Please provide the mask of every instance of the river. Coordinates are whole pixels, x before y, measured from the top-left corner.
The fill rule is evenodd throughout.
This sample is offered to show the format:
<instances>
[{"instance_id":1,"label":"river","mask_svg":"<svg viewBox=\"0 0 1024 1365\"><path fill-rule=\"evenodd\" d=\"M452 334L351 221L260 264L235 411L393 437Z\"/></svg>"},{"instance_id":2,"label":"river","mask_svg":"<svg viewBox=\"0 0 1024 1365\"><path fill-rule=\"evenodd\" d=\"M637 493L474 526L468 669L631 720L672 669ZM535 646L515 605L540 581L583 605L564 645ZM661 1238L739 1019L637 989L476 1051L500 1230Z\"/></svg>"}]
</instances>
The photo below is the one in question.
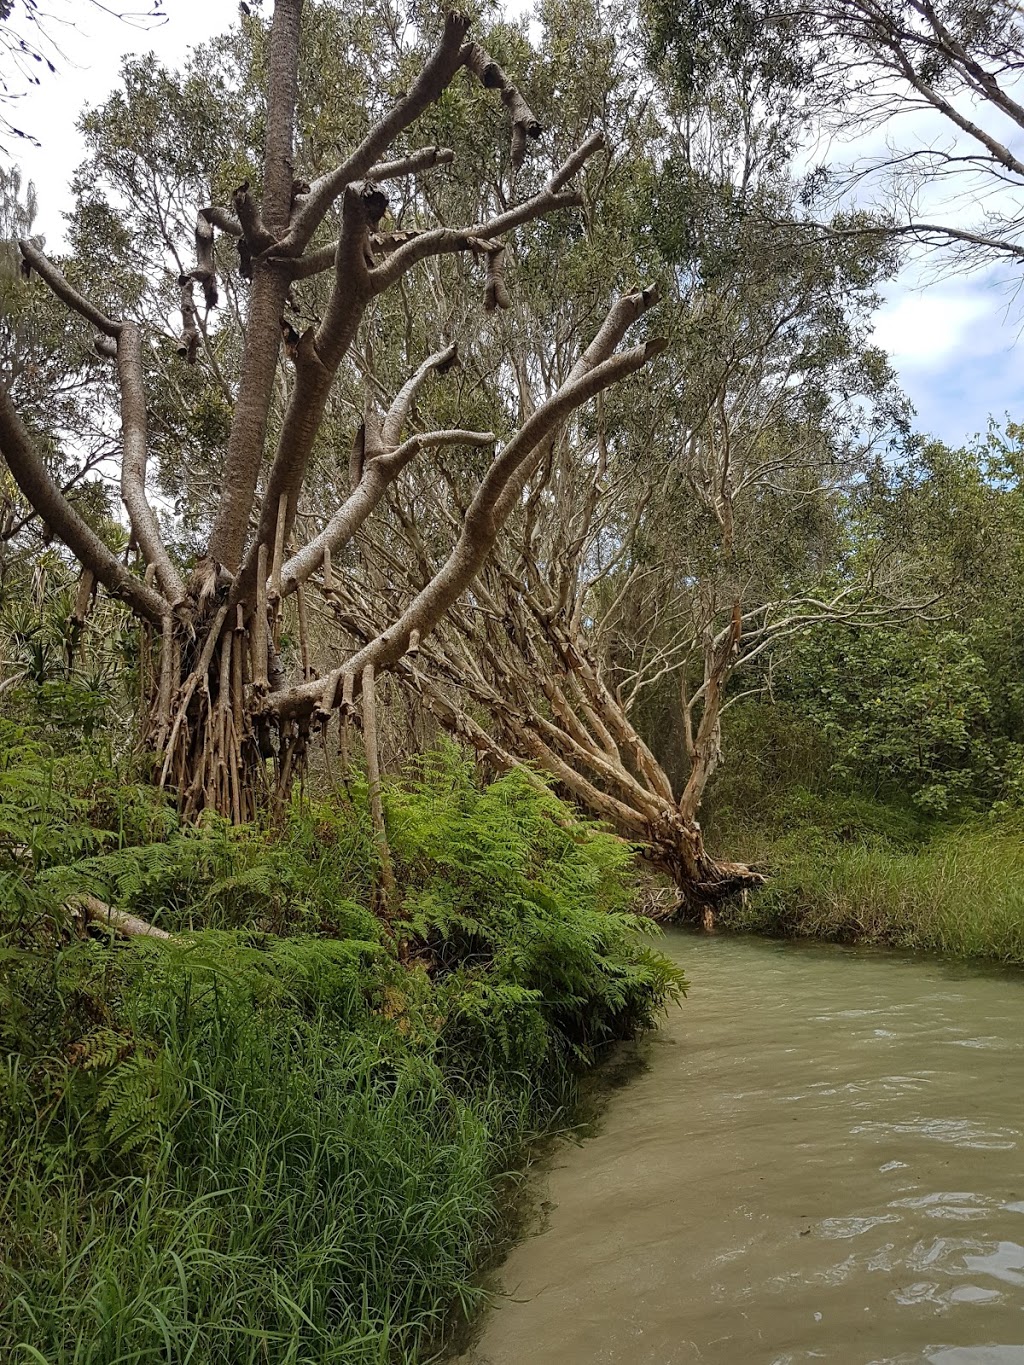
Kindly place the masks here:
<instances>
[{"instance_id":1,"label":"river","mask_svg":"<svg viewBox=\"0 0 1024 1365\"><path fill-rule=\"evenodd\" d=\"M536 1191L544 1226L513 1249L498 1276L499 1298L486 1315L464 1365L801 1365L822 1360L834 1365L1024 1365L1024 977L863 950L670 933L664 947L690 977L689 996L645 1044L636 1076L611 1095L592 1138L559 1146Z\"/></svg>"}]
</instances>

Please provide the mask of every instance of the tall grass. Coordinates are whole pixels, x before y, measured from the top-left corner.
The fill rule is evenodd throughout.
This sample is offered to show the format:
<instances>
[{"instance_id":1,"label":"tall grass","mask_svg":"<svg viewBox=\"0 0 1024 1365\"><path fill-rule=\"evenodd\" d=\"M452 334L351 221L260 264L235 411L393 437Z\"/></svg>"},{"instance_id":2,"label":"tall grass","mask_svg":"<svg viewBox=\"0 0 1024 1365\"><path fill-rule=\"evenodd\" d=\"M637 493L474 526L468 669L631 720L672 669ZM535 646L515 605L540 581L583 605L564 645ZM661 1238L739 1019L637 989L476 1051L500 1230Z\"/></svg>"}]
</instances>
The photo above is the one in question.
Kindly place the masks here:
<instances>
[{"instance_id":1,"label":"tall grass","mask_svg":"<svg viewBox=\"0 0 1024 1365\"><path fill-rule=\"evenodd\" d=\"M454 1314L471 1314L478 1297L472 1272L501 1229L501 1184L529 1139L571 1101L576 1077L604 1044L644 1028L680 982L625 912L631 894L622 847L513 775L481 791L453 750L434 757L386 796L402 902L388 927L365 909L375 867L364 791L343 802L296 802L284 831L232 830L216 822L188 831L110 772L83 785L38 747L0 749L0 777L8 797L1 826L0 1039L8 1058L0 1074L0 1360L53 1365L226 1365L415 1362L430 1352ZM173 930L174 941L119 943L76 936L61 905L73 886L98 893Z\"/></svg>"},{"instance_id":2,"label":"tall grass","mask_svg":"<svg viewBox=\"0 0 1024 1365\"><path fill-rule=\"evenodd\" d=\"M771 874L767 887L725 910L723 926L756 932L865 942L1024 965L1024 823L1020 815L1006 814L961 825L911 831L907 820L880 807L871 820L839 822L812 818L787 832L760 838L757 853Z\"/></svg>"}]
</instances>

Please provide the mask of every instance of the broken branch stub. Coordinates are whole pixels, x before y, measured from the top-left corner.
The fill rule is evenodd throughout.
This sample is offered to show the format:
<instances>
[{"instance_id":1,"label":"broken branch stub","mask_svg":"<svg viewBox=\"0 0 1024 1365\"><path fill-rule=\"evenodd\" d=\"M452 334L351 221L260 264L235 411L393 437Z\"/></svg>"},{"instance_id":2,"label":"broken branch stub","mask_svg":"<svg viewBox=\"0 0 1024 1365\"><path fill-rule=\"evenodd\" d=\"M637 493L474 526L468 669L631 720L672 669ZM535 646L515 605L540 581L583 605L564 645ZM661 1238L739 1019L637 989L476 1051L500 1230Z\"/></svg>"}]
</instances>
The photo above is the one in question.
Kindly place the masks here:
<instances>
[{"instance_id":1,"label":"broken branch stub","mask_svg":"<svg viewBox=\"0 0 1024 1365\"><path fill-rule=\"evenodd\" d=\"M177 348L177 352L190 366L196 363L200 342L200 334L198 326L198 317L194 300L194 281L190 274L183 274L179 276L180 296L180 309L182 317L182 338Z\"/></svg>"},{"instance_id":2,"label":"broken branch stub","mask_svg":"<svg viewBox=\"0 0 1024 1365\"><path fill-rule=\"evenodd\" d=\"M518 171L524 162L528 139L539 139L543 132L543 126L533 113L519 89L511 82L499 64L478 43L470 42L463 49L464 64L480 81L485 88L499 90L504 104L509 111L512 127L510 156L514 170Z\"/></svg>"},{"instance_id":3,"label":"broken branch stub","mask_svg":"<svg viewBox=\"0 0 1024 1365\"><path fill-rule=\"evenodd\" d=\"M483 305L486 312L490 313L498 309L507 309L511 307L511 300L504 279L504 264L505 246L500 246L487 252L487 264Z\"/></svg>"},{"instance_id":4,"label":"broken branch stub","mask_svg":"<svg viewBox=\"0 0 1024 1365\"><path fill-rule=\"evenodd\" d=\"M208 312L217 306L218 300L218 291L214 252L214 226L207 209L200 209L196 219L195 236L197 266L192 278L203 288L205 306Z\"/></svg>"}]
</instances>

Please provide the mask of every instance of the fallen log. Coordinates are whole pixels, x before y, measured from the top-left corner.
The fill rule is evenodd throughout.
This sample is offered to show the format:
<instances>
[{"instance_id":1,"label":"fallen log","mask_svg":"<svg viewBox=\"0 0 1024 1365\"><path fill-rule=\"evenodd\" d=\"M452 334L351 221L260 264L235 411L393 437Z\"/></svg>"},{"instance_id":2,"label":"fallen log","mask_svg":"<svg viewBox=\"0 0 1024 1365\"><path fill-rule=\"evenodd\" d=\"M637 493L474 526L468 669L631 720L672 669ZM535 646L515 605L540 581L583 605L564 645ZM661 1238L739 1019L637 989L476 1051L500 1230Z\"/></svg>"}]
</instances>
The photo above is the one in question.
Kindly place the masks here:
<instances>
[{"instance_id":1,"label":"fallen log","mask_svg":"<svg viewBox=\"0 0 1024 1365\"><path fill-rule=\"evenodd\" d=\"M129 937L147 936L168 941L174 936L138 917L117 909L87 893L81 893L67 903L67 907L74 915L82 917L85 921L102 925Z\"/></svg>"}]
</instances>

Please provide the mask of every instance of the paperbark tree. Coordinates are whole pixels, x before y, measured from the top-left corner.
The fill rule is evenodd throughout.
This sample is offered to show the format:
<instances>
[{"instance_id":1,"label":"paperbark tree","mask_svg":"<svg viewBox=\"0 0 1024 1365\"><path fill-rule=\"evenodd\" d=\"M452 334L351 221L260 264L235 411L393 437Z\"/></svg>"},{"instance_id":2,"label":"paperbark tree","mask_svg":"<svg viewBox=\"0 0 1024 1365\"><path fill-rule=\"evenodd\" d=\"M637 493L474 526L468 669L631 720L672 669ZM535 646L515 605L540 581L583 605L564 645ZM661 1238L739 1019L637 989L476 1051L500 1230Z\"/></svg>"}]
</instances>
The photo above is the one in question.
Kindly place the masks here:
<instances>
[{"instance_id":1,"label":"paperbark tree","mask_svg":"<svg viewBox=\"0 0 1024 1365\"><path fill-rule=\"evenodd\" d=\"M0 449L25 499L95 579L139 617L152 650L153 697L142 727L158 759L159 780L173 788L186 815L212 807L237 821L249 818L263 798L270 756L278 792L286 791L300 770L311 728L357 699L363 677L394 667L442 621L479 573L510 512L522 470L580 406L645 365L660 347L650 341L619 351L626 330L655 302L652 290L620 297L566 379L505 439L487 464L445 561L399 615L324 677L315 677L304 643L299 678L284 678L279 649L283 604L296 596L300 634L304 634L303 594L313 575L331 581L331 555L371 517L389 485L425 449L449 446L489 448L494 434L451 428L407 433L417 390L456 359L450 344L426 359L392 400L381 424L369 411L354 440L350 490L318 536L296 550L290 545L313 451L338 374L373 303L431 257L465 252L486 263L485 309L507 306L501 254L516 228L583 202L573 181L604 141L593 134L563 161L536 192L477 222L455 227L424 223L399 233L382 230L389 182L447 164L455 153L435 146L388 154L464 69L500 97L509 114L513 178L542 131L522 93L470 33L466 16L447 12L437 45L408 86L339 163L299 179L295 138L303 0L277 0L268 39L265 132L260 189L244 182L227 205L196 205L194 264L180 272L181 360L193 363L206 342L207 319L219 296L215 234L236 239L242 275L250 281L236 393L227 385L231 413L217 500L209 510L207 542L192 564L179 564L166 542L149 496L145 338L138 322L88 298L32 240L20 243L25 267L95 331L97 352L114 368L120 409L120 494L144 574L121 562L82 519L54 480L6 386L0 389ZM322 278L328 283L320 316L300 333L285 319L303 282ZM283 387L286 398L271 442L271 413Z\"/></svg>"},{"instance_id":2,"label":"paperbark tree","mask_svg":"<svg viewBox=\"0 0 1024 1365\"><path fill-rule=\"evenodd\" d=\"M770 676L765 665L788 641L824 622L893 623L920 609L914 594L866 564L841 570L843 495L871 464L872 448L901 413L891 374L870 346L867 325L874 278L888 266L884 253L870 261L852 242L792 254L761 249L753 223L726 239L717 233L699 273L690 261L676 273L676 297L662 305L672 338L668 362L627 398L611 393L539 447L520 479L506 532L466 598L401 666L401 677L440 723L499 769L520 763L538 766L596 818L610 822L673 878L687 904L704 908L761 879L754 869L709 855L700 825L701 800L723 756L722 721L730 705ZM438 551L464 521L472 490L464 470L440 452L385 499L386 514L358 538L360 553L330 596L336 619L358 641L380 632L382 603L396 611L430 580ZM563 381L570 359L549 354L516 312L516 380L521 408L527 413ZM667 698L654 725L646 698ZM682 759L675 764L673 736L682 736Z\"/></svg>"},{"instance_id":3,"label":"paperbark tree","mask_svg":"<svg viewBox=\"0 0 1024 1365\"><path fill-rule=\"evenodd\" d=\"M576 431L548 443L542 475L466 599L453 608L433 636L401 661L399 676L444 729L475 749L499 770L527 763L547 773L593 817L612 824L673 880L687 906L703 910L764 878L754 869L707 852L699 818L705 791L723 758L723 718L732 702L764 687L764 665L785 643L823 623L891 624L920 611L920 602L897 597L858 578L823 595L787 590L784 581L756 583L737 562L697 579L669 550L653 548L647 519L658 478L626 480L610 458L603 433L582 444ZM421 517L414 493L398 509L398 526L367 528L363 552L397 591L403 579L409 597L430 567L424 543L435 534L436 503ZM749 461L736 441L734 487L723 465L721 445L705 434L686 455L692 471L717 476L712 518L741 518L755 479L784 479L783 461ZM682 777L673 777L663 755L670 746L643 722L645 689L666 682L676 691L667 724L684 735L687 765ZM379 601L352 573L331 594L336 618L357 640L374 638ZM465 512L455 489L446 514L456 526ZM805 477L795 499L816 492Z\"/></svg>"}]
</instances>

